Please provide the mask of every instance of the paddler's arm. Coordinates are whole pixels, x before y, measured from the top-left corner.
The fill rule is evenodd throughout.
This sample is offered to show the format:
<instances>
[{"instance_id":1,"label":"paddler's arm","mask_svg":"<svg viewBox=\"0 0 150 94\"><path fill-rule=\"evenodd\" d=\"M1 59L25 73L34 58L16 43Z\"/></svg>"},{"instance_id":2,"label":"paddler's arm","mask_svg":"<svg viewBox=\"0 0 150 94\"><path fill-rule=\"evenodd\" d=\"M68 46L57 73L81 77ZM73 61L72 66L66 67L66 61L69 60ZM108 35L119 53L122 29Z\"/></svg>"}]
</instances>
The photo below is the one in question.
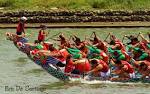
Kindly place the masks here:
<instances>
[{"instance_id":1,"label":"paddler's arm","mask_svg":"<svg viewBox=\"0 0 150 94\"><path fill-rule=\"evenodd\" d=\"M92 46L96 47L100 44L98 43Z\"/></svg>"},{"instance_id":2,"label":"paddler's arm","mask_svg":"<svg viewBox=\"0 0 150 94\"><path fill-rule=\"evenodd\" d=\"M141 42L137 43L135 45L131 45L134 47L132 48L137 47L138 47L142 44L139 43Z\"/></svg>"},{"instance_id":3,"label":"paddler's arm","mask_svg":"<svg viewBox=\"0 0 150 94\"><path fill-rule=\"evenodd\" d=\"M114 67L115 65L115 63L111 58L110 62Z\"/></svg>"},{"instance_id":4,"label":"paddler's arm","mask_svg":"<svg viewBox=\"0 0 150 94\"><path fill-rule=\"evenodd\" d=\"M140 33L139 35L142 39L143 40L147 42L148 44L149 41L148 40L144 38L144 36Z\"/></svg>"},{"instance_id":5,"label":"paddler's arm","mask_svg":"<svg viewBox=\"0 0 150 94\"><path fill-rule=\"evenodd\" d=\"M80 47L81 49L82 45L77 46L76 44L75 47L79 49Z\"/></svg>"},{"instance_id":6,"label":"paddler's arm","mask_svg":"<svg viewBox=\"0 0 150 94\"><path fill-rule=\"evenodd\" d=\"M98 71L102 69L104 67L100 64L97 66L95 66L97 67L88 72L89 73L97 72Z\"/></svg>"},{"instance_id":7,"label":"paddler's arm","mask_svg":"<svg viewBox=\"0 0 150 94\"><path fill-rule=\"evenodd\" d=\"M39 50L39 52L48 53L50 53L50 51L46 50Z\"/></svg>"},{"instance_id":8,"label":"paddler's arm","mask_svg":"<svg viewBox=\"0 0 150 94\"><path fill-rule=\"evenodd\" d=\"M117 44L113 46L112 45L112 49L115 49L121 45Z\"/></svg>"},{"instance_id":9,"label":"paddler's arm","mask_svg":"<svg viewBox=\"0 0 150 94\"><path fill-rule=\"evenodd\" d=\"M37 46L33 43L24 43L24 44L32 46Z\"/></svg>"},{"instance_id":10,"label":"paddler's arm","mask_svg":"<svg viewBox=\"0 0 150 94\"><path fill-rule=\"evenodd\" d=\"M121 70L121 72L124 72L128 70L128 67L125 65L124 65Z\"/></svg>"},{"instance_id":11,"label":"paddler's arm","mask_svg":"<svg viewBox=\"0 0 150 94\"><path fill-rule=\"evenodd\" d=\"M85 60L77 60L73 62L73 64L77 64L84 63L87 61ZM75 59L74 58L74 60L75 60Z\"/></svg>"},{"instance_id":12,"label":"paddler's arm","mask_svg":"<svg viewBox=\"0 0 150 94\"><path fill-rule=\"evenodd\" d=\"M62 56L61 53L52 53L49 51L42 50L38 51L40 52L47 56L57 57Z\"/></svg>"}]
</instances>

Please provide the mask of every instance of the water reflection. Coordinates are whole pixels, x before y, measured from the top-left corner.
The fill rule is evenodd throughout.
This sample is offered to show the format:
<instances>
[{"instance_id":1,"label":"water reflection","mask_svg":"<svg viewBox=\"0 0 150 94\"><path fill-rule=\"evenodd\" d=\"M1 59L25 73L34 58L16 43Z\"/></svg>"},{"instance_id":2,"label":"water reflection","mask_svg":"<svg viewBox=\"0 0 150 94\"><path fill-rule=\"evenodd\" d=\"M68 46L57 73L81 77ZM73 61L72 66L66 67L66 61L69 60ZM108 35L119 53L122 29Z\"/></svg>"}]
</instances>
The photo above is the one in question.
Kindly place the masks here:
<instances>
[{"instance_id":1,"label":"water reflection","mask_svg":"<svg viewBox=\"0 0 150 94\"><path fill-rule=\"evenodd\" d=\"M27 71L23 74L40 74L45 72L42 68L40 69L32 69L28 71Z\"/></svg>"}]
</instances>

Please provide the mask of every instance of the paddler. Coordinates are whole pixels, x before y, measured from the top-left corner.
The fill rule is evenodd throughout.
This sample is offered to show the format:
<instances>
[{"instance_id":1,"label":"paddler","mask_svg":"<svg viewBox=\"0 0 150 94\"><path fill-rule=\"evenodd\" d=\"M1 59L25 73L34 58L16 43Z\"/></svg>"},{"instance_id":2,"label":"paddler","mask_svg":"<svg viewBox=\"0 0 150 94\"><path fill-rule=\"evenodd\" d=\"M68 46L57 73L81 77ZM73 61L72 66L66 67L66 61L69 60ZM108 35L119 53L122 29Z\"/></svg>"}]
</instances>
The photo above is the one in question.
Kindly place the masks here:
<instances>
[{"instance_id":1,"label":"paddler","mask_svg":"<svg viewBox=\"0 0 150 94\"><path fill-rule=\"evenodd\" d=\"M143 79L147 77L149 78L150 76L150 62L145 60L141 61L137 61L136 67L137 66L136 68L138 68L138 72L142 74L141 78Z\"/></svg>"},{"instance_id":2,"label":"paddler","mask_svg":"<svg viewBox=\"0 0 150 94\"><path fill-rule=\"evenodd\" d=\"M131 41L126 44L129 45L136 46L139 42L138 38L132 35L129 36L125 35L125 37L126 37Z\"/></svg>"},{"instance_id":3,"label":"paddler","mask_svg":"<svg viewBox=\"0 0 150 94\"><path fill-rule=\"evenodd\" d=\"M44 25L40 25L40 29L41 28L39 31L38 38L39 43L42 43L40 42L44 43L45 39L45 37L49 34L45 31L47 27Z\"/></svg>"},{"instance_id":4,"label":"paddler","mask_svg":"<svg viewBox=\"0 0 150 94\"><path fill-rule=\"evenodd\" d=\"M94 58L101 59L105 61L107 64L108 60L108 57L105 52L104 52L96 47L95 47L92 45L87 44L81 41L80 38L79 38L75 36L75 39L73 39L76 44L76 48L80 50L83 58L93 59Z\"/></svg>"},{"instance_id":5,"label":"paddler","mask_svg":"<svg viewBox=\"0 0 150 94\"><path fill-rule=\"evenodd\" d=\"M59 44L60 49L65 49L71 46L69 42L65 37L63 33L62 33L57 37L59 38L54 40L59 41L60 41L60 46Z\"/></svg>"},{"instance_id":6,"label":"paddler","mask_svg":"<svg viewBox=\"0 0 150 94\"><path fill-rule=\"evenodd\" d=\"M126 51L126 50L122 42L113 35L110 35L110 43L109 44L113 46L111 48L114 50L119 50Z\"/></svg>"},{"instance_id":7,"label":"paddler","mask_svg":"<svg viewBox=\"0 0 150 94\"><path fill-rule=\"evenodd\" d=\"M113 77L110 79L114 81L115 80L122 80L120 81L127 80L133 78L135 78L135 74L134 71L133 66L126 61L120 60L115 61L111 60L111 61L114 65L116 67L115 70L112 71L112 73L119 76L120 77L114 78L116 77Z\"/></svg>"},{"instance_id":8,"label":"paddler","mask_svg":"<svg viewBox=\"0 0 150 94\"><path fill-rule=\"evenodd\" d=\"M91 68L90 65L89 61L85 58L80 58L75 60L72 58L70 57L72 56L68 57L66 61L67 61L65 68L65 73L69 73L74 74L84 75L85 73L89 72Z\"/></svg>"},{"instance_id":9,"label":"paddler","mask_svg":"<svg viewBox=\"0 0 150 94\"><path fill-rule=\"evenodd\" d=\"M42 56L45 56L49 59L53 58L53 57L59 60L60 62L57 63L56 61L57 64L56 65L60 67L64 67L66 63L66 60L69 54L67 50L65 49L58 50L55 48L54 48L52 44L50 45L49 46L49 50L41 50L38 52L44 55ZM51 63L50 61L49 63Z\"/></svg>"},{"instance_id":10,"label":"paddler","mask_svg":"<svg viewBox=\"0 0 150 94\"><path fill-rule=\"evenodd\" d=\"M94 59L94 58L103 60L104 62L108 64L109 57L108 56L105 52L99 49L98 48L91 45L86 45L88 46L84 46L87 48L87 52L86 55L87 53L87 58L90 59Z\"/></svg>"},{"instance_id":11,"label":"paddler","mask_svg":"<svg viewBox=\"0 0 150 94\"><path fill-rule=\"evenodd\" d=\"M103 42L97 37L95 32L93 32L94 34L94 39L90 41L92 41L92 45L105 52L106 54L107 52L107 47L106 43Z\"/></svg>"},{"instance_id":12,"label":"paddler","mask_svg":"<svg viewBox=\"0 0 150 94\"><path fill-rule=\"evenodd\" d=\"M79 49L84 46L85 46L85 44L82 40L81 42L81 39L74 35L72 39L75 43L75 46L78 50Z\"/></svg>"},{"instance_id":13,"label":"paddler","mask_svg":"<svg viewBox=\"0 0 150 94\"><path fill-rule=\"evenodd\" d=\"M24 31L25 27L25 23L27 20L27 18L23 16L23 17L20 18L17 28L16 33L18 35L22 35L22 32L25 36L25 29Z\"/></svg>"},{"instance_id":14,"label":"paddler","mask_svg":"<svg viewBox=\"0 0 150 94\"><path fill-rule=\"evenodd\" d=\"M92 40L91 38L90 40L94 46L96 44L99 42L99 38L97 36L95 32L93 32L92 35L94 34L94 39Z\"/></svg>"},{"instance_id":15,"label":"paddler","mask_svg":"<svg viewBox=\"0 0 150 94\"><path fill-rule=\"evenodd\" d=\"M97 59L93 59L90 61L91 65L91 70L87 73L91 75L91 76L98 77L102 77L106 79L108 79L110 75L110 73L109 66L102 60Z\"/></svg>"}]
</instances>

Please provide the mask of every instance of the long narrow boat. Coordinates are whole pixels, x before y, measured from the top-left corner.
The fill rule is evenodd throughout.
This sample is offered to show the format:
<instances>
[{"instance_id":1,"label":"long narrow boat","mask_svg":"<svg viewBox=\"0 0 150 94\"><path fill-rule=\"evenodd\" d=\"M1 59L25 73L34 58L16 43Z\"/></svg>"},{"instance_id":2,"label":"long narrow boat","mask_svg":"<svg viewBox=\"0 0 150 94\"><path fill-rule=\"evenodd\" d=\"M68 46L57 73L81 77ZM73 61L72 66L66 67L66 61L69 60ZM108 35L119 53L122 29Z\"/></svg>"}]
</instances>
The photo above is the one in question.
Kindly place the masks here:
<instances>
[{"instance_id":1,"label":"long narrow boat","mask_svg":"<svg viewBox=\"0 0 150 94\"><path fill-rule=\"evenodd\" d=\"M18 48L18 50L26 54L29 58L30 59L34 62L40 66L45 70L51 75L60 80L67 81L69 81L69 76L60 71L57 70L54 66L50 65L42 65L42 62L41 64L40 60L34 58L30 55L30 51L33 50L34 50L35 47L30 45L28 45L27 40L29 40L24 37L19 37L12 33L7 33L6 36L7 36L7 40L8 40L12 41L14 45ZM57 59L52 59L55 60Z\"/></svg>"},{"instance_id":2,"label":"long narrow boat","mask_svg":"<svg viewBox=\"0 0 150 94\"><path fill-rule=\"evenodd\" d=\"M30 59L38 65L40 66L51 75L56 78L63 81L70 81L71 79L72 78L83 79L83 76L81 75L67 74L62 71L58 70L56 67L51 64L45 64L47 65L42 64L41 60L35 58L30 55L30 51L33 50L34 50L35 46L34 48L34 45L28 45L28 39L27 39L24 37L19 37L12 33L7 33L6 36L7 34L7 39L13 42L14 44L18 49L20 51L26 54L29 58ZM121 81L111 81L114 82L137 82L150 83L150 79L146 79L142 80L139 78L134 78L136 79L132 79ZM91 80L92 79L95 80L95 79L102 81L106 81L106 79L100 78L97 79L98 78L90 77L92 78L90 80L88 78L87 80L92 81ZM50 58L54 61L52 62L56 62L58 61L57 59L52 57L48 57L47 59L46 57L46 62L50 62L49 61L48 59Z\"/></svg>"}]
</instances>

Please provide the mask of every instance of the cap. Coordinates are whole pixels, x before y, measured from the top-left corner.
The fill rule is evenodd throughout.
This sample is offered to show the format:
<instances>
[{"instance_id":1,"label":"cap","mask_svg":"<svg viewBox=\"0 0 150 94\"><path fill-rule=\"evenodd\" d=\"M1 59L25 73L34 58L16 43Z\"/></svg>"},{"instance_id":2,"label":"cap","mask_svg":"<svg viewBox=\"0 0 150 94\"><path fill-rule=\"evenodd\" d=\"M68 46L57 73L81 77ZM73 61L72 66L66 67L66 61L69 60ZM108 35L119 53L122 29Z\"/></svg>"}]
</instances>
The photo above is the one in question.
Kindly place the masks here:
<instances>
[{"instance_id":1,"label":"cap","mask_svg":"<svg viewBox=\"0 0 150 94\"><path fill-rule=\"evenodd\" d=\"M26 21L28 19L24 16L20 18L21 20Z\"/></svg>"}]
</instances>

